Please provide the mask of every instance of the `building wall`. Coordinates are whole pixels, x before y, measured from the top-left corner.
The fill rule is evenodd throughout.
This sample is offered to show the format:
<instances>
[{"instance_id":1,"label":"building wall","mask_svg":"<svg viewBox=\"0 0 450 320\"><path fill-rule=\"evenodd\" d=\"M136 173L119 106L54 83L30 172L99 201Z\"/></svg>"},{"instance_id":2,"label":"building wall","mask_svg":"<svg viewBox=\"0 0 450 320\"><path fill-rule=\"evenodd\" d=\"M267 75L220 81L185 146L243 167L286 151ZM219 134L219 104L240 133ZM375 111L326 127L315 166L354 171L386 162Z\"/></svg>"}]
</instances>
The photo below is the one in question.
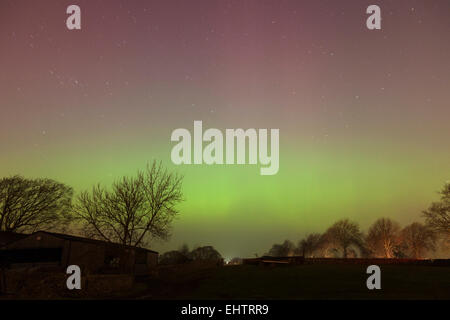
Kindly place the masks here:
<instances>
[{"instance_id":1,"label":"building wall","mask_svg":"<svg viewBox=\"0 0 450 320\"><path fill-rule=\"evenodd\" d=\"M27 249L50 248L63 248L60 264L61 267L65 267L74 264L80 266L81 269L93 273L98 271L104 265L104 247L85 242L73 241L62 239L46 233L36 233L36 234L9 244L4 249Z\"/></svg>"},{"instance_id":2,"label":"building wall","mask_svg":"<svg viewBox=\"0 0 450 320\"><path fill-rule=\"evenodd\" d=\"M151 267L156 266L158 262L158 254L156 253L151 252L147 252L147 265Z\"/></svg>"},{"instance_id":3,"label":"building wall","mask_svg":"<svg viewBox=\"0 0 450 320\"><path fill-rule=\"evenodd\" d=\"M119 248L115 249L119 252L120 260L120 272L123 273L132 273L134 269L135 261L135 251L128 248Z\"/></svg>"},{"instance_id":4,"label":"building wall","mask_svg":"<svg viewBox=\"0 0 450 320\"><path fill-rule=\"evenodd\" d=\"M112 269L105 262L107 257L115 256L118 261L116 272L123 273L135 273L138 269L140 274L152 266L157 266L158 254L142 250L130 248L104 243L91 243L87 241L82 241L63 239L44 232L39 232L35 234L9 244L3 249L29 249L52 248L62 248L62 256L59 265L64 268L70 265L79 265L82 271L93 274L100 273L107 268Z\"/></svg>"},{"instance_id":5,"label":"building wall","mask_svg":"<svg viewBox=\"0 0 450 320\"><path fill-rule=\"evenodd\" d=\"M10 243L18 240L27 237L27 235L11 232L0 231L0 247L1 247Z\"/></svg>"},{"instance_id":6,"label":"building wall","mask_svg":"<svg viewBox=\"0 0 450 320\"><path fill-rule=\"evenodd\" d=\"M65 247L63 253L63 266L72 265L78 265L82 271L86 271L90 273L98 273L100 269L104 266L105 256L105 250L104 246L88 243L76 241L66 241Z\"/></svg>"}]
</instances>

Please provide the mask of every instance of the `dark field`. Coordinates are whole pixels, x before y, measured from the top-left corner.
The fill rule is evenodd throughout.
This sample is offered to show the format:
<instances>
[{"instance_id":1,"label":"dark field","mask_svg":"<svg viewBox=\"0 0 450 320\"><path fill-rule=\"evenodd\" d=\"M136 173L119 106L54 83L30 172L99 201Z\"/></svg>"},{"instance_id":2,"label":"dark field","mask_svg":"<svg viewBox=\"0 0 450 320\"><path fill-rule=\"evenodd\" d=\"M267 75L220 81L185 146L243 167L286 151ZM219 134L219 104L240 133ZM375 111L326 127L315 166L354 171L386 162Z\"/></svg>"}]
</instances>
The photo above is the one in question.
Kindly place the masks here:
<instances>
[{"instance_id":1,"label":"dark field","mask_svg":"<svg viewBox=\"0 0 450 320\"><path fill-rule=\"evenodd\" d=\"M73 299L105 299L196 300L211 299L216 300L227 299L247 300L282 299L290 300L305 299L439 299L450 300L450 267L411 265L381 265L381 290L369 290L366 286L366 280L370 275L366 274L367 264L319 264L268 266L244 265L219 267L212 265L186 263L181 265L161 266L149 277L133 279L132 275L89 275L82 277L82 290L68 290L66 286L67 276L63 273L45 272L37 270L21 271L12 271L7 273L8 293L0 295L0 299L42 299L46 300Z\"/></svg>"},{"instance_id":2,"label":"dark field","mask_svg":"<svg viewBox=\"0 0 450 320\"><path fill-rule=\"evenodd\" d=\"M450 267L442 267L391 265L381 266L381 290L368 290L366 286L366 265L309 265L268 267L262 266L241 265L206 269L200 270L187 267L177 270L161 270L157 278L137 284L132 298L157 299L450 299Z\"/></svg>"}]
</instances>

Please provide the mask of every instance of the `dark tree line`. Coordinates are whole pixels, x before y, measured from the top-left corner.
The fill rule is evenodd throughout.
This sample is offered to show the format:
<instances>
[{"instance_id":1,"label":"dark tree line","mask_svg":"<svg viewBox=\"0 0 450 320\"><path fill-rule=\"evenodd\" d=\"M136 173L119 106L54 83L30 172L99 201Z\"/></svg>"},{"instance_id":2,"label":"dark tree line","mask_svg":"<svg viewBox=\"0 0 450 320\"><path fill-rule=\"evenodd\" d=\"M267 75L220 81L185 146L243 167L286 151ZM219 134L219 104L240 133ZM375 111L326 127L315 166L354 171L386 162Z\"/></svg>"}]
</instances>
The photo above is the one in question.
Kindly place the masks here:
<instances>
[{"instance_id":1,"label":"dark tree line","mask_svg":"<svg viewBox=\"0 0 450 320\"><path fill-rule=\"evenodd\" d=\"M322 234L317 233L311 234L300 240L297 246L292 242L287 240L280 244L274 244L267 254L271 256L285 256L302 255L306 257L367 257L390 258L402 258L406 257L415 258L423 258L426 253L434 250L440 234L435 232L430 226L415 222L401 229L398 223L388 218L380 218L371 225L366 236L361 232L358 224L347 219L341 220L337 222L330 227Z\"/></svg>"},{"instance_id":2,"label":"dark tree line","mask_svg":"<svg viewBox=\"0 0 450 320\"><path fill-rule=\"evenodd\" d=\"M354 257L359 256L364 257L401 258L405 257L420 258L437 249L438 245L450 252L450 183L446 183L439 193L440 200L432 203L427 210L422 212L426 223L414 222L402 228L398 223L389 218L380 218L372 224L365 235L361 231L357 223L345 219L337 222L327 229L323 234L317 233L311 234L300 240L297 246L292 242L288 240L281 244L274 244L267 254L273 256L302 255L306 257Z\"/></svg>"},{"instance_id":3,"label":"dark tree line","mask_svg":"<svg viewBox=\"0 0 450 320\"><path fill-rule=\"evenodd\" d=\"M193 261L204 261L213 262L217 264L223 264L223 259L221 255L214 247L210 246L206 246L194 248L193 250L189 250L189 247L185 244L178 250L168 251L160 256L159 261L160 264L165 265L181 264Z\"/></svg>"}]
</instances>

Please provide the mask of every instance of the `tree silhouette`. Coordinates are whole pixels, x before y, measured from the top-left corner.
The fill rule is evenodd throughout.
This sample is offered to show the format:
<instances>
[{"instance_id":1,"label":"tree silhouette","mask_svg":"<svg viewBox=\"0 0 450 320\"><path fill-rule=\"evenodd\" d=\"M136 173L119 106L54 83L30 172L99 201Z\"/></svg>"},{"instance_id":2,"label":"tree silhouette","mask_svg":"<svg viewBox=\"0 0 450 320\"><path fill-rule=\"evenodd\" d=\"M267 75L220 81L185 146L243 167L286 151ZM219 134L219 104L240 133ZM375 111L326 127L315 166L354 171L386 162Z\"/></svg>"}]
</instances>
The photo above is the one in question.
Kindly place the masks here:
<instances>
[{"instance_id":1,"label":"tree silhouette","mask_svg":"<svg viewBox=\"0 0 450 320\"><path fill-rule=\"evenodd\" d=\"M191 259L182 253L178 251L174 250L174 251L165 252L164 254L160 255L158 264L159 263L160 265L164 265L183 264L188 262L192 260Z\"/></svg>"},{"instance_id":2,"label":"tree silhouette","mask_svg":"<svg viewBox=\"0 0 450 320\"><path fill-rule=\"evenodd\" d=\"M189 256L190 252L189 246L185 243L179 248L180 249L178 251L182 254L186 256L187 257Z\"/></svg>"},{"instance_id":3,"label":"tree silhouette","mask_svg":"<svg viewBox=\"0 0 450 320\"><path fill-rule=\"evenodd\" d=\"M204 247L199 247L193 250L189 253L189 258L195 261L198 260L205 260L222 261L223 259L221 255L214 247L210 246L202 246Z\"/></svg>"},{"instance_id":4,"label":"tree silhouette","mask_svg":"<svg viewBox=\"0 0 450 320\"><path fill-rule=\"evenodd\" d=\"M349 248L353 245L360 249L364 249L363 238L362 233L360 232L358 224L350 221L348 219L344 219L339 221L334 224L325 232L324 236L326 240L336 249L341 249L344 258L347 258Z\"/></svg>"},{"instance_id":5,"label":"tree silhouette","mask_svg":"<svg viewBox=\"0 0 450 320\"><path fill-rule=\"evenodd\" d=\"M99 185L95 186L90 193L85 191L78 196L73 212L75 217L84 224L84 232L87 236L113 242L118 242L125 245L138 246L146 246L146 239L152 238L166 239L169 235L171 222L178 212L175 207L182 199L182 177L173 173L169 173L160 163L153 162L152 166L147 166L145 173L140 171L135 177L124 177L120 180L113 183L111 190L107 190Z\"/></svg>"},{"instance_id":6,"label":"tree silhouette","mask_svg":"<svg viewBox=\"0 0 450 320\"><path fill-rule=\"evenodd\" d=\"M377 257L393 258L400 242L400 226L395 222L388 218L380 218L372 224L372 225L369 229L368 234L366 238L366 242L367 246L371 253Z\"/></svg>"},{"instance_id":7,"label":"tree silhouette","mask_svg":"<svg viewBox=\"0 0 450 320\"><path fill-rule=\"evenodd\" d=\"M267 254L267 255L275 257L281 257L290 256L294 254L296 249L294 244L290 241L289 240L285 240L282 244L274 244Z\"/></svg>"},{"instance_id":8,"label":"tree silhouette","mask_svg":"<svg viewBox=\"0 0 450 320\"><path fill-rule=\"evenodd\" d=\"M68 212L70 208L73 191L70 187L50 179L27 179L17 175L12 177L4 178L0 180L0 231L23 232L33 232L37 230L52 229L63 229L69 218Z\"/></svg>"},{"instance_id":9,"label":"tree silhouette","mask_svg":"<svg viewBox=\"0 0 450 320\"><path fill-rule=\"evenodd\" d=\"M228 265L241 265L243 261L243 259L239 257L235 257L231 259L228 263Z\"/></svg>"},{"instance_id":10,"label":"tree silhouette","mask_svg":"<svg viewBox=\"0 0 450 320\"><path fill-rule=\"evenodd\" d=\"M423 211L428 226L435 231L448 235L450 235L450 183L446 183L443 188L439 193L441 196L441 200L437 202L433 202L427 210Z\"/></svg>"},{"instance_id":11,"label":"tree silhouette","mask_svg":"<svg viewBox=\"0 0 450 320\"><path fill-rule=\"evenodd\" d=\"M415 258L421 258L426 251L435 249L435 244L436 240L435 233L431 229L424 225L418 222L414 222L404 228L401 232L402 241L402 245L407 252L410 257Z\"/></svg>"}]
</instances>

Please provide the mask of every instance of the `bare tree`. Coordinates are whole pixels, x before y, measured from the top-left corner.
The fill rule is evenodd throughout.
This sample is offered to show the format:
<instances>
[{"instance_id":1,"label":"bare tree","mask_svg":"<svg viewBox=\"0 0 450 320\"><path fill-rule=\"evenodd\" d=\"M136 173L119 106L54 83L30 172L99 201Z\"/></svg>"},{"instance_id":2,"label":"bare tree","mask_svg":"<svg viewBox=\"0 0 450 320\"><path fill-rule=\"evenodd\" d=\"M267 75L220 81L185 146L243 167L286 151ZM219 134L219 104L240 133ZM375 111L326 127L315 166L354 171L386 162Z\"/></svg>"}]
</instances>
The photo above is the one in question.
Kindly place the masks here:
<instances>
[{"instance_id":1,"label":"bare tree","mask_svg":"<svg viewBox=\"0 0 450 320\"><path fill-rule=\"evenodd\" d=\"M180 252L176 250L171 251L167 252L159 256L159 261L157 262L161 265L166 265L183 264L192 261L190 258Z\"/></svg>"},{"instance_id":2,"label":"bare tree","mask_svg":"<svg viewBox=\"0 0 450 320\"><path fill-rule=\"evenodd\" d=\"M435 231L446 235L450 235L450 183L446 183L443 188L439 193L441 197L440 201L436 202L433 202L427 210L423 211L428 226Z\"/></svg>"},{"instance_id":3,"label":"bare tree","mask_svg":"<svg viewBox=\"0 0 450 320\"><path fill-rule=\"evenodd\" d=\"M318 242L316 251L317 253L317 257L327 257L334 256L338 253L337 250L330 239L329 240L329 235L325 233L322 233L320 237L319 242Z\"/></svg>"},{"instance_id":4,"label":"bare tree","mask_svg":"<svg viewBox=\"0 0 450 320\"><path fill-rule=\"evenodd\" d=\"M0 231L23 232L33 232L37 230L52 229L62 229L67 224L69 216L68 213L70 208L73 191L70 187L50 179L27 179L17 175L12 177L0 179Z\"/></svg>"},{"instance_id":5,"label":"bare tree","mask_svg":"<svg viewBox=\"0 0 450 320\"><path fill-rule=\"evenodd\" d=\"M326 232L324 236L329 243L336 249L341 250L344 258L347 258L348 254L348 251L351 246L354 246L362 250L364 246L363 243L363 236L361 232L357 223L352 222L347 219L345 219L337 222L330 227Z\"/></svg>"},{"instance_id":6,"label":"bare tree","mask_svg":"<svg viewBox=\"0 0 450 320\"><path fill-rule=\"evenodd\" d=\"M267 254L267 255L275 257L279 257L292 256L295 252L295 245L290 241L289 240L285 240L282 244L274 244Z\"/></svg>"},{"instance_id":7,"label":"bare tree","mask_svg":"<svg viewBox=\"0 0 450 320\"><path fill-rule=\"evenodd\" d=\"M402 241L402 245L410 257L415 258L421 258L426 251L435 250L436 237L435 233L428 227L420 223L415 222L405 227L401 232Z\"/></svg>"},{"instance_id":8,"label":"bare tree","mask_svg":"<svg viewBox=\"0 0 450 320\"><path fill-rule=\"evenodd\" d=\"M78 197L73 211L76 218L82 221L84 225L84 231L87 236L113 242L118 242L125 245L138 246L144 246L150 237L162 239L168 238L172 221L178 212L175 206L182 201L182 177L176 174L168 172L160 163L153 162L152 166L147 166L145 173L140 171L135 177L124 177L120 180L113 183L111 190L107 190L99 185L93 187L91 192L82 192Z\"/></svg>"},{"instance_id":9,"label":"bare tree","mask_svg":"<svg viewBox=\"0 0 450 320\"><path fill-rule=\"evenodd\" d=\"M190 251L189 247L187 243L184 243L179 249L178 251L182 254L186 256L187 257L189 256L190 252Z\"/></svg>"},{"instance_id":10,"label":"bare tree","mask_svg":"<svg viewBox=\"0 0 450 320\"><path fill-rule=\"evenodd\" d=\"M321 247L322 235L317 233L315 233L309 235L300 241L298 245L298 252L304 256L305 257L310 257L315 255L315 254L320 248Z\"/></svg>"},{"instance_id":11,"label":"bare tree","mask_svg":"<svg viewBox=\"0 0 450 320\"><path fill-rule=\"evenodd\" d=\"M380 218L372 224L372 225L369 229L368 234L366 238L366 242L367 246L371 253L377 257L393 258L400 242L400 228L399 224L392 220L388 218Z\"/></svg>"}]
</instances>

